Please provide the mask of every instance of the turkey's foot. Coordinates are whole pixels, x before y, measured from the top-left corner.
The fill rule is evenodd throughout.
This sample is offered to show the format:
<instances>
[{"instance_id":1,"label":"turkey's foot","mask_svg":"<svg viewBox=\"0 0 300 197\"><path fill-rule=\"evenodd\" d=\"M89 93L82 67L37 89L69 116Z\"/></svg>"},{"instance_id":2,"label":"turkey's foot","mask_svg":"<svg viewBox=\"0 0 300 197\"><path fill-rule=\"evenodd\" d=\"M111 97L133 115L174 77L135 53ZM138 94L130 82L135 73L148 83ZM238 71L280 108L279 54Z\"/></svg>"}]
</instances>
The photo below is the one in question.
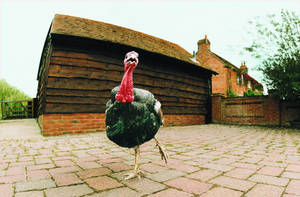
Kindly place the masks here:
<instances>
[{"instance_id":1,"label":"turkey's foot","mask_svg":"<svg viewBox=\"0 0 300 197\"><path fill-rule=\"evenodd\" d=\"M146 174L142 171L140 170L136 170L138 171L135 171L131 173L126 174L126 177L123 179L127 180L132 179L138 177L140 180L141 178L142 177Z\"/></svg>"},{"instance_id":2,"label":"turkey's foot","mask_svg":"<svg viewBox=\"0 0 300 197\"><path fill-rule=\"evenodd\" d=\"M160 144L156 138L155 136L154 138L156 142L156 145L158 148L161 155L161 159L164 160L166 165L167 165L167 161L169 157L167 153L166 148L161 144Z\"/></svg>"}]
</instances>

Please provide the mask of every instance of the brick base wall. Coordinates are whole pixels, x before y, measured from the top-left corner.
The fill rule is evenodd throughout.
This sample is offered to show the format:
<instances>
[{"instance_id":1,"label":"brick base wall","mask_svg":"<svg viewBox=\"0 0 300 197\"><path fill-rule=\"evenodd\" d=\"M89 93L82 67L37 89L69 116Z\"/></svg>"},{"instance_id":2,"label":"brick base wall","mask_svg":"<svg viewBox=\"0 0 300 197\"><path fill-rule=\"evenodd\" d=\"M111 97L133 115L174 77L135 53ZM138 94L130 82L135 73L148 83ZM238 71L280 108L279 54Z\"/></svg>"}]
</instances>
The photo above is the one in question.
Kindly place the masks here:
<instances>
[{"instance_id":1,"label":"brick base wall","mask_svg":"<svg viewBox=\"0 0 300 197\"><path fill-rule=\"evenodd\" d=\"M103 113L75 113L71 114L44 114L38 117L38 122L40 126L43 135L48 136L60 135L64 134L83 133L101 131L105 130L105 114Z\"/></svg>"},{"instance_id":2,"label":"brick base wall","mask_svg":"<svg viewBox=\"0 0 300 197\"><path fill-rule=\"evenodd\" d=\"M105 113L75 113L73 114L43 114L38 117L38 122L42 132L43 136L51 136L67 134L82 133L102 131L105 131ZM205 124L205 115L171 115L165 114L164 117L165 122L165 126L180 126L201 124Z\"/></svg>"},{"instance_id":3,"label":"brick base wall","mask_svg":"<svg viewBox=\"0 0 300 197\"><path fill-rule=\"evenodd\" d=\"M278 99L271 96L249 97L243 97L225 98L221 95L212 95L212 123L232 123L237 124L260 125L285 126L290 126L300 121L300 117L299 113L300 109L300 100L291 102L287 101L281 101Z\"/></svg>"}]
</instances>

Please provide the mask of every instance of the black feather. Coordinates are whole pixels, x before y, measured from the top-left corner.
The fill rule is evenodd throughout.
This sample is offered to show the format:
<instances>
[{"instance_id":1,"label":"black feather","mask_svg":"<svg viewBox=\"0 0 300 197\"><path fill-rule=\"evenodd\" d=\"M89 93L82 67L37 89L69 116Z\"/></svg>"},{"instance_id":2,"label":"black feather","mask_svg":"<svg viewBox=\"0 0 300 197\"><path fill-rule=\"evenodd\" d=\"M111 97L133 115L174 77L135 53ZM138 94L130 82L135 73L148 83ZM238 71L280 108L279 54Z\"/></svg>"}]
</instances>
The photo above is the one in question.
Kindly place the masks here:
<instances>
[{"instance_id":1,"label":"black feather","mask_svg":"<svg viewBox=\"0 0 300 197\"><path fill-rule=\"evenodd\" d=\"M133 89L134 95L134 101L130 103L122 103L115 100L115 96L120 86L114 88L111 92L111 99L107 102L106 107L106 133L108 138L112 141L120 146L125 147L131 148L144 143L150 140L154 137L158 130L160 126L160 121L157 113L154 108L156 101L153 94L146 90L135 88Z\"/></svg>"}]
</instances>

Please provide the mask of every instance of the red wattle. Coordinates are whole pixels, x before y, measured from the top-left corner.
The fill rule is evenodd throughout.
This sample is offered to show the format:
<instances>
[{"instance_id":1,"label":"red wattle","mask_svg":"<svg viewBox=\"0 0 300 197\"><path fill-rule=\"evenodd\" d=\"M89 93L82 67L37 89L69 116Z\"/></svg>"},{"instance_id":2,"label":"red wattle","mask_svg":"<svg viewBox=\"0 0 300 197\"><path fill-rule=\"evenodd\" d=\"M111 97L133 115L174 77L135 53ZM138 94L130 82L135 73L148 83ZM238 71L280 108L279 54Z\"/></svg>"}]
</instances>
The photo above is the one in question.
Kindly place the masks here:
<instances>
[{"instance_id":1,"label":"red wattle","mask_svg":"<svg viewBox=\"0 0 300 197\"><path fill-rule=\"evenodd\" d=\"M120 87L115 97L116 100L121 102L123 103L127 102L131 102L134 100L133 91L133 69L127 67L127 69L124 74Z\"/></svg>"}]
</instances>

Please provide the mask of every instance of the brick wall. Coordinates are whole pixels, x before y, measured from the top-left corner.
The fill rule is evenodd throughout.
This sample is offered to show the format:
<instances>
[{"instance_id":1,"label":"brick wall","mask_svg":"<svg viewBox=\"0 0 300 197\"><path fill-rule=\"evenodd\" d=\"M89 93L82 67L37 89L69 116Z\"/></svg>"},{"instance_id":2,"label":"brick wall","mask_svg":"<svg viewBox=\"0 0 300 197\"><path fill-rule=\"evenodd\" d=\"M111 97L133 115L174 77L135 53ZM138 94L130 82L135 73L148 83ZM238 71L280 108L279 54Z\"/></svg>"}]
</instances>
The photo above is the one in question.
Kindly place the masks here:
<instances>
[{"instance_id":1,"label":"brick wall","mask_svg":"<svg viewBox=\"0 0 300 197\"><path fill-rule=\"evenodd\" d=\"M43 114L38 117L38 122L42 132L43 136L51 136L67 134L82 133L102 131L105 131L105 113L74 113L72 114ZM165 122L165 126L179 126L201 124L205 124L205 115L171 115L165 114L164 117Z\"/></svg>"},{"instance_id":2,"label":"brick wall","mask_svg":"<svg viewBox=\"0 0 300 197\"><path fill-rule=\"evenodd\" d=\"M249 90L247 89L253 89L247 87L247 81L243 82L242 84L237 82L237 71L239 68L233 65L214 53L210 50L210 44L209 40L205 39L198 41L198 50L196 54L196 57L200 64L203 65L211 67L212 69L218 73L218 75L213 75L212 78L212 93L215 94L222 94L227 96L227 92L230 88L231 87L234 93L238 94L239 96L243 96L245 92Z\"/></svg>"},{"instance_id":3,"label":"brick wall","mask_svg":"<svg viewBox=\"0 0 300 197\"><path fill-rule=\"evenodd\" d=\"M44 114L38 117L38 122L40 126L43 135L48 136L60 135L65 134L81 133L101 131L105 130L105 114L103 113L74 113L72 114Z\"/></svg>"},{"instance_id":4,"label":"brick wall","mask_svg":"<svg viewBox=\"0 0 300 197\"><path fill-rule=\"evenodd\" d=\"M250 97L245 97L225 98L221 95L212 95L212 123L231 123L240 124L261 125L288 126L300 120L300 101L294 102L282 101L276 98L270 96Z\"/></svg>"}]
</instances>

